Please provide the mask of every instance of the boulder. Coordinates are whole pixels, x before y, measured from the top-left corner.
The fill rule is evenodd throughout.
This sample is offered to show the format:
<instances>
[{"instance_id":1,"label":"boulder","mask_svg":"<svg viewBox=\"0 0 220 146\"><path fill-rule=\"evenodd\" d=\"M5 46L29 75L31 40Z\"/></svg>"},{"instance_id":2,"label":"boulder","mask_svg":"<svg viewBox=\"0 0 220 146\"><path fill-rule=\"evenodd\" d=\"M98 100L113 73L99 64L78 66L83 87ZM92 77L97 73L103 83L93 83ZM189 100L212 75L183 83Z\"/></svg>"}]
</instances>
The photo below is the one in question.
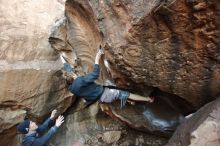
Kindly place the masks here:
<instances>
[{"instance_id":1,"label":"boulder","mask_svg":"<svg viewBox=\"0 0 220 146\"><path fill-rule=\"evenodd\" d=\"M71 146L75 143L82 143L86 145L90 145L110 146L112 145L123 146L133 143L139 145L143 145L147 144L153 146L163 145L167 142L167 138L156 136L141 132L136 131L126 126L124 123L110 117L100 110L98 101L90 106L84 107L81 103L79 107L79 101L76 101L74 105L66 112L65 123L60 127L59 131L55 136L51 142L56 146Z\"/></svg>"},{"instance_id":2,"label":"boulder","mask_svg":"<svg viewBox=\"0 0 220 146\"><path fill-rule=\"evenodd\" d=\"M157 0L141 1L132 1L118 0L113 1L91 0L87 1L73 0L67 0L65 10L68 22L66 26L66 40L72 47L77 56L81 61L84 72L91 71L94 61L94 57L99 44L103 45L105 54L104 59L107 65L102 71L104 75L103 80L108 75L103 71L108 69L109 75L118 87L130 89L137 89L142 92L155 86L165 92L177 95L190 103L197 108L210 101L215 99L219 93L220 84L219 79L220 58L219 49L219 28L217 27L219 23L219 0L211 0L207 2L203 0L191 1L180 0L178 1L174 0L162 1Z\"/></svg>"},{"instance_id":3,"label":"boulder","mask_svg":"<svg viewBox=\"0 0 220 146\"><path fill-rule=\"evenodd\" d=\"M26 114L26 111L19 109L13 110L15 111L8 109L9 110L4 109L6 110L0 110L0 116L1 114L0 120L1 118L0 123L1 130L0 128L0 133L7 129L10 129L11 128L18 123L23 120Z\"/></svg>"},{"instance_id":4,"label":"boulder","mask_svg":"<svg viewBox=\"0 0 220 146\"><path fill-rule=\"evenodd\" d=\"M104 133L102 138L105 143L110 144L116 142L120 139L121 135L121 131L109 131L111 132L106 132Z\"/></svg>"},{"instance_id":5,"label":"boulder","mask_svg":"<svg viewBox=\"0 0 220 146\"><path fill-rule=\"evenodd\" d=\"M219 48L220 0L205 0L150 0L146 1L138 0L54 0L50 1L40 0L35 1L27 0L11 0L9 1L1 1L0 10L1 14L0 39L0 111L11 116L1 120L0 134L1 138L0 143L5 146L18 145L21 136L16 136L15 125L26 116L39 122L49 115L50 111L56 107L61 114L72 104L74 98L68 91L60 70L63 65L60 60L58 53L63 54L68 61L72 64L77 72L82 75L91 71L93 67L95 55L100 44L102 44L105 54L101 63L101 73L99 83L104 84L107 79L111 80L112 85L147 96L156 88L185 100L181 102L170 101L169 107L160 100L151 105L141 104L134 106L128 106L121 111L117 103L112 105L104 106L108 114L121 120L127 123L132 127L141 130L164 135L170 134L182 119L182 115L191 111L191 106L197 108L217 98L219 94L220 80L220 53ZM53 141L58 145L67 145L82 138L89 145L106 145L111 142L121 145L132 143L139 145L162 145L166 139L151 137L149 141L147 133L139 133L130 129L123 123L114 120L102 113L97 103L83 108L75 108L79 111L66 112L66 121L60 132ZM191 135L196 138L191 142L197 144L204 128L210 130L216 128L215 120L208 122ZM112 141L103 137L104 133L120 131L122 136L118 139L119 136ZM184 105L189 102L190 109ZM213 135L215 143L216 132ZM152 124L151 119L156 122Z\"/></svg>"},{"instance_id":6,"label":"boulder","mask_svg":"<svg viewBox=\"0 0 220 146\"><path fill-rule=\"evenodd\" d=\"M166 137L170 137L174 131L175 131L177 126L184 120L184 116L180 113L171 107L168 103L158 98L153 102L155 103L138 103L138 101L135 105L131 105L128 103L123 107L120 106L120 102L116 102L113 104L101 104L101 109L113 118L117 118L126 123L131 127L141 131Z\"/></svg>"},{"instance_id":7,"label":"boulder","mask_svg":"<svg viewBox=\"0 0 220 146\"><path fill-rule=\"evenodd\" d=\"M54 108L58 108L58 112L62 113L72 104L72 95L67 90L65 81L61 76L61 72L62 64L57 53L50 46L48 39L51 32L51 29L57 19L64 16L64 8L65 0L56 0L48 1L40 0L36 1L26 0L27 1L19 0L11 0L9 1L1 1L0 9L1 15L0 38L0 92L0 114L1 112L0 129L1 137L0 141L1 145L7 146L16 145L13 142L14 137L10 134L10 132L16 135L15 125L22 121L26 116L37 122L42 121Z\"/></svg>"},{"instance_id":8,"label":"boulder","mask_svg":"<svg viewBox=\"0 0 220 146\"><path fill-rule=\"evenodd\" d=\"M220 136L220 98L219 98L214 101L206 105L200 109L190 117L183 122L177 129L173 136L172 137L166 145L167 146L219 146L220 144L220 140L219 142Z\"/></svg>"}]
</instances>

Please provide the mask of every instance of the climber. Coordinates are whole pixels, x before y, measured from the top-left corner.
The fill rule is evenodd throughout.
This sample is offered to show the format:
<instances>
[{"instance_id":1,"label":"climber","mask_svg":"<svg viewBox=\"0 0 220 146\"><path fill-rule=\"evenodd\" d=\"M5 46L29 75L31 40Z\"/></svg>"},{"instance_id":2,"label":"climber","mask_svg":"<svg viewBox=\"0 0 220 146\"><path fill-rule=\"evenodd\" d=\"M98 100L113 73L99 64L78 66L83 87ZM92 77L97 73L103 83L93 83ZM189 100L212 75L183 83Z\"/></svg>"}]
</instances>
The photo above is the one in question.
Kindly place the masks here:
<instances>
[{"instance_id":1,"label":"climber","mask_svg":"<svg viewBox=\"0 0 220 146\"><path fill-rule=\"evenodd\" d=\"M104 53L103 52L100 48L96 55L95 60L94 71L84 76L78 76L75 72L74 74L73 69L70 64L66 63L65 59L61 56L61 59L64 64L64 69L63 76L67 81L68 86L69 84L69 89L72 93L76 95L76 96L83 97L86 101L91 102L99 100L101 102L110 103L116 100L121 100L121 107L125 105L127 99L134 101L140 101L153 102L154 99L149 97L145 97L130 93L127 91L120 90L113 88L115 89L110 88L107 86L103 86L95 83L94 81L99 78L100 71L99 62L99 61L101 57Z\"/></svg>"},{"instance_id":2,"label":"climber","mask_svg":"<svg viewBox=\"0 0 220 146\"><path fill-rule=\"evenodd\" d=\"M24 136L22 140L22 146L47 146L48 141L52 138L52 136L56 133L58 129L64 121L64 117L60 115L57 119L56 118L55 125L52 127L51 127L54 123L55 116L57 112L57 110L53 110L51 114L50 118L47 119L42 125L38 126L37 127L36 123L28 119L27 119L22 122L17 126L17 130L21 133L25 135ZM47 129L48 131L49 132L45 133Z\"/></svg>"}]
</instances>

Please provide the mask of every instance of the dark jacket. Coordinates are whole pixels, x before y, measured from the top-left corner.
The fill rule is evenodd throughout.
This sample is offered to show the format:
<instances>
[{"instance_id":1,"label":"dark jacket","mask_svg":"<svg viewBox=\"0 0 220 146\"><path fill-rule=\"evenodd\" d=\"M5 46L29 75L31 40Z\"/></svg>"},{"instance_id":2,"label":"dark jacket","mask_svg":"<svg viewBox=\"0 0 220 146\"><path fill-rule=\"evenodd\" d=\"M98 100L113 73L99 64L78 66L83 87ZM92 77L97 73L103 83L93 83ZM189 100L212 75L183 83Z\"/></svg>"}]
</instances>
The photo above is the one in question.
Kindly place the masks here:
<instances>
[{"instance_id":1,"label":"dark jacket","mask_svg":"<svg viewBox=\"0 0 220 146\"><path fill-rule=\"evenodd\" d=\"M36 133L35 133L28 135L26 134L23 139L22 142L22 146L30 146L37 141L37 143L42 143L43 145L47 143L45 142L49 142L47 141L52 138L52 137L57 131L58 127L55 126L51 127L48 131L49 126L53 124L55 122L49 118L45 121L45 122L36 129ZM47 134L46 132L45 134L46 130L48 130Z\"/></svg>"},{"instance_id":2,"label":"dark jacket","mask_svg":"<svg viewBox=\"0 0 220 146\"><path fill-rule=\"evenodd\" d=\"M84 76L81 76L77 77L69 87L69 90L74 94L80 97L82 97L88 101L92 101L97 100L98 97L102 94L103 90L103 86L101 85L95 84L97 83L93 82L99 78L100 70L100 68L98 64L96 64L95 63L93 72L90 73Z\"/></svg>"}]
</instances>

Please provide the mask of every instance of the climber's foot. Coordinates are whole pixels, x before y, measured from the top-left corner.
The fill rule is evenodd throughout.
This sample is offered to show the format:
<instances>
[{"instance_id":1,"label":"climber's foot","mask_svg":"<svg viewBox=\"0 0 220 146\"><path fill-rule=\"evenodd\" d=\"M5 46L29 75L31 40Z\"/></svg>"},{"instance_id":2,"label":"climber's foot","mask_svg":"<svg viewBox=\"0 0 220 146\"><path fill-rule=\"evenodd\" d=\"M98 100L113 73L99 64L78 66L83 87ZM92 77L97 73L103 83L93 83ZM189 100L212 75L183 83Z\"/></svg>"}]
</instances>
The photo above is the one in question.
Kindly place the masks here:
<instances>
[{"instance_id":1,"label":"climber's foot","mask_svg":"<svg viewBox=\"0 0 220 146\"><path fill-rule=\"evenodd\" d=\"M126 101L131 105L135 105L136 103L134 101L128 100Z\"/></svg>"},{"instance_id":2,"label":"climber's foot","mask_svg":"<svg viewBox=\"0 0 220 146\"><path fill-rule=\"evenodd\" d=\"M151 96L152 97L148 97L151 99L147 102L153 103L155 99L155 97Z\"/></svg>"}]
</instances>

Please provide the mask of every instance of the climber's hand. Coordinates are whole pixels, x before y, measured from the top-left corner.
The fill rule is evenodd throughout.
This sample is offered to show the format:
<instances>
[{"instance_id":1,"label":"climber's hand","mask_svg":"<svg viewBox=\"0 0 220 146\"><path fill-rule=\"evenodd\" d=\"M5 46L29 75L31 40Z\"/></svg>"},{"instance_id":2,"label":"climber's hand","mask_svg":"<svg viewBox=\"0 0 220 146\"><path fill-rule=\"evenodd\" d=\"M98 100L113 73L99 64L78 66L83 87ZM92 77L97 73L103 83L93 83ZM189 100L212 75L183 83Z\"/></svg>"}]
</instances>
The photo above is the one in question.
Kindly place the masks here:
<instances>
[{"instance_id":1,"label":"climber's hand","mask_svg":"<svg viewBox=\"0 0 220 146\"><path fill-rule=\"evenodd\" d=\"M57 112L57 111L58 110L54 109L51 114L50 119L54 120L52 119L54 119Z\"/></svg>"},{"instance_id":2,"label":"climber's hand","mask_svg":"<svg viewBox=\"0 0 220 146\"><path fill-rule=\"evenodd\" d=\"M104 53L102 46L100 44L99 48L99 52L100 50L103 55Z\"/></svg>"},{"instance_id":3,"label":"climber's hand","mask_svg":"<svg viewBox=\"0 0 220 146\"><path fill-rule=\"evenodd\" d=\"M61 114L56 120L55 126L56 125L58 127L60 127L64 121L64 118Z\"/></svg>"}]
</instances>

